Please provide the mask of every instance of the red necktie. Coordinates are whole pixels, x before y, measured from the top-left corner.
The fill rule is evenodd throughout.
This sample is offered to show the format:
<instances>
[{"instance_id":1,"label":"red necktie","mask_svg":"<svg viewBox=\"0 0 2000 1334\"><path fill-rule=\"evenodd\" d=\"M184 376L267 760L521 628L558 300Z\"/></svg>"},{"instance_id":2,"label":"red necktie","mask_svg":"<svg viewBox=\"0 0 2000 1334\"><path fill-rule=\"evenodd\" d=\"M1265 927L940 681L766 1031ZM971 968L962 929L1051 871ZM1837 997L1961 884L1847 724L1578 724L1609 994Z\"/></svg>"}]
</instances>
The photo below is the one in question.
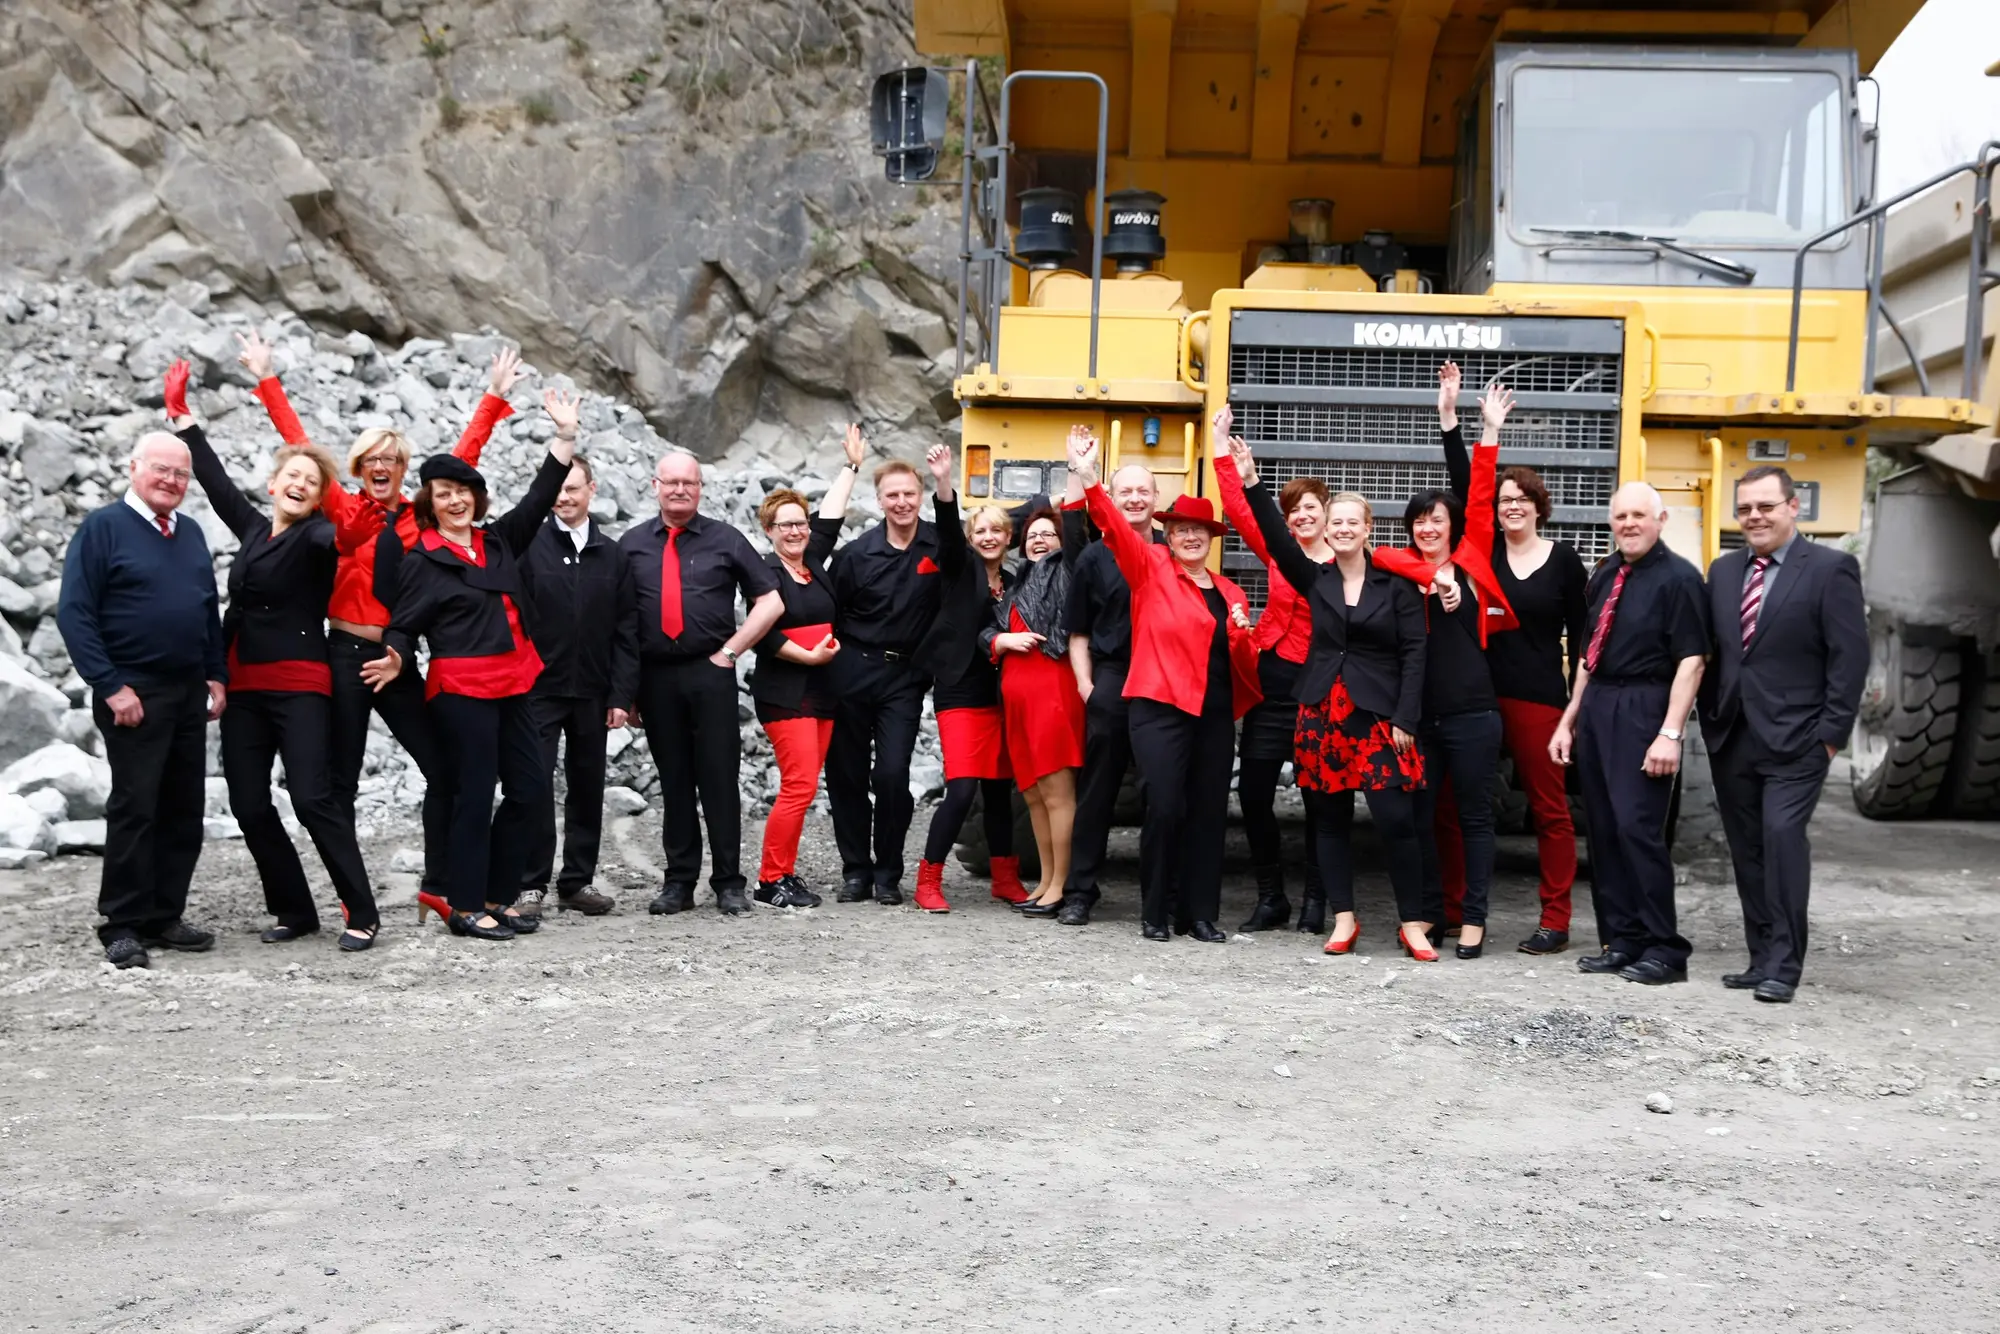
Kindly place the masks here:
<instances>
[{"instance_id":1,"label":"red necktie","mask_svg":"<svg viewBox=\"0 0 2000 1334\"><path fill-rule=\"evenodd\" d=\"M681 530L668 526L663 554L661 578L661 630L668 639L678 639L683 629L683 617L681 587L681 574L676 545Z\"/></svg>"},{"instance_id":2,"label":"red necktie","mask_svg":"<svg viewBox=\"0 0 2000 1334\"><path fill-rule=\"evenodd\" d=\"M1743 590L1739 618L1742 648L1746 649L1755 632L1765 591L1765 572L1772 559L1767 556L1757 556L1751 562L1751 572Z\"/></svg>"},{"instance_id":3,"label":"red necktie","mask_svg":"<svg viewBox=\"0 0 2000 1334\"><path fill-rule=\"evenodd\" d=\"M164 537L172 538L173 534L172 526L167 516L156 513L155 518L157 526Z\"/></svg>"},{"instance_id":4,"label":"red necktie","mask_svg":"<svg viewBox=\"0 0 2000 1334\"><path fill-rule=\"evenodd\" d=\"M1611 591L1600 613L1599 618L1588 645L1583 664L1586 671L1595 672L1605 643L1608 637L1623 587L1631 568L1629 562L1620 565Z\"/></svg>"}]
</instances>

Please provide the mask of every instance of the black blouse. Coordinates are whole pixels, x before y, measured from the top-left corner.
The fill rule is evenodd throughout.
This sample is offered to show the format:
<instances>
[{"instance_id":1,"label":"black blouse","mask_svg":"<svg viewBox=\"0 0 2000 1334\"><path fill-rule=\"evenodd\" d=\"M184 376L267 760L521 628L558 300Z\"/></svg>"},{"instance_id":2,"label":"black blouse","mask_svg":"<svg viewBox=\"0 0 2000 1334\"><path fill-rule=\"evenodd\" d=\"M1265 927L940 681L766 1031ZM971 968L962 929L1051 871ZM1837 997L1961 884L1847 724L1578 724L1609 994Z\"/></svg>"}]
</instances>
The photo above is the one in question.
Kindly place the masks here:
<instances>
[{"instance_id":1,"label":"black blouse","mask_svg":"<svg viewBox=\"0 0 2000 1334\"><path fill-rule=\"evenodd\" d=\"M1474 596L1470 580L1461 579L1458 611L1447 613L1435 592L1424 600L1429 629L1424 680L1424 715L1427 720L1497 709L1497 701L1491 672L1478 638L1479 617L1484 613Z\"/></svg>"},{"instance_id":2,"label":"black blouse","mask_svg":"<svg viewBox=\"0 0 2000 1334\"><path fill-rule=\"evenodd\" d=\"M1487 654L1494 689L1499 696L1562 709L1568 701L1569 684L1589 638L1585 591L1588 577L1581 558L1571 545L1557 541L1541 566L1524 579L1516 576L1508 561L1504 537L1496 543L1492 559L1495 574L1520 624L1516 630L1491 634Z\"/></svg>"},{"instance_id":3,"label":"black blouse","mask_svg":"<svg viewBox=\"0 0 2000 1334\"><path fill-rule=\"evenodd\" d=\"M1205 602L1215 619L1216 626L1210 645L1207 672L1208 685L1203 702L1203 712L1227 711L1233 708L1232 670L1228 634L1228 605L1225 597L1218 587L1212 585L1202 589Z\"/></svg>"},{"instance_id":4,"label":"black blouse","mask_svg":"<svg viewBox=\"0 0 2000 1334\"><path fill-rule=\"evenodd\" d=\"M836 615L836 603L826 562L836 543L843 520L812 517L811 534L803 558L811 582L798 583L774 551L764 558L774 577L785 610L770 632L756 645L757 663L749 681L760 721L779 721L798 717L832 718L834 697L826 685L827 668L791 662L778 655L784 643L791 642L784 631L818 625L832 625Z\"/></svg>"}]
</instances>

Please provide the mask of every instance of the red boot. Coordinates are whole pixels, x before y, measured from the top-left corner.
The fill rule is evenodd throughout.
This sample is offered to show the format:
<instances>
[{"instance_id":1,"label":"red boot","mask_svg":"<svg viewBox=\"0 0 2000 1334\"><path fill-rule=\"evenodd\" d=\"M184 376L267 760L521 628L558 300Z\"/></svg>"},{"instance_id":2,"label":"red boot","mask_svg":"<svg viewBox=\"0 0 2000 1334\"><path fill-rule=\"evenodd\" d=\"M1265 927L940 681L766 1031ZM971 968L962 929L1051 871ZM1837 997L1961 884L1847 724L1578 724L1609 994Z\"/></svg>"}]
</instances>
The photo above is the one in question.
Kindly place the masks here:
<instances>
[{"instance_id":1,"label":"red boot","mask_svg":"<svg viewBox=\"0 0 2000 1334\"><path fill-rule=\"evenodd\" d=\"M944 897L942 891L943 864L929 861L920 861L913 904L925 912L935 913L946 913L950 911L950 906Z\"/></svg>"},{"instance_id":2,"label":"red boot","mask_svg":"<svg viewBox=\"0 0 2000 1334\"><path fill-rule=\"evenodd\" d=\"M1019 858L1014 856L993 856L990 860L991 890L993 898L1015 905L1025 902L1030 896L1023 885L1019 873Z\"/></svg>"}]
</instances>

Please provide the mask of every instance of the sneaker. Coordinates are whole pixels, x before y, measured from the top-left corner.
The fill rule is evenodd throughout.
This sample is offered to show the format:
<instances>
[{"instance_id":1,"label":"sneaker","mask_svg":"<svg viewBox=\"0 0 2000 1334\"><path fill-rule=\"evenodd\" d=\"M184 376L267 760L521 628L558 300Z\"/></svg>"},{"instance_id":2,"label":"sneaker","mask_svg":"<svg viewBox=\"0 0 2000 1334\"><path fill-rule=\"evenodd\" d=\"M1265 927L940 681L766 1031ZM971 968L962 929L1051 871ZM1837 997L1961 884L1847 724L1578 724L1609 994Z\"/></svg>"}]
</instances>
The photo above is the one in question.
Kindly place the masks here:
<instances>
[{"instance_id":1,"label":"sneaker","mask_svg":"<svg viewBox=\"0 0 2000 1334\"><path fill-rule=\"evenodd\" d=\"M802 878L794 873L781 878L781 883L789 889L795 901L796 906L817 907L821 905L822 897L812 890ZM803 904L797 901L804 900Z\"/></svg>"},{"instance_id":2,"label":"sneaker","mask_svg":"<svg viewBox=\"0 0 2000 1334\"><path fill-rule=\"evenodd\" d=\"M528 888L524 887L513 905L521 915L531 915L539 917L542 913L547 895L546 889L541 887Z\"/></svg>"},{"instance_id":3,"label":"sneaker","mask_svg":"<svg viewBox=\"0 0 2000 1334\"><path fill-rule=\"evenodd\" d=\"M157 933L142 937L140 943L147 946L156 946L182 952L204 952L212 948L216 938L213 933L194 928L178 920Z\"/></svg>"},{"instance_id":4,"label":"sneaker","mask_svg":"<svg viewBox=\"0 0 2000 1334\"><path fill-rule=\"evenodd\" d=\"M759 881L753 896L757 902L775 908L808 908L820 906L821 898L807 888L796 876L786 876L774 881Z\"/></svg>"},{"instance_id":5,"label":"sneaker","mask_svg":"<svg viewBox=\"0 0 2000 1334\"><path fill-rule=\"evenodd\" d=\"M721 890L716 893L716 905L719 912L725 915L738 916L751 913L751 906L741 887Z\"/></svg>"},{"instance_id":6,"label":"sneaker","mask_svg":"<svg viewBox=\"0 0 2000 1334\"><path fill-rule=\"evenodd\" d=\"M150 968L150 961L147 951L137 939L127 936L112 939L105 947L105 959L119 969Z\"/></svg>"},{"instance_id":7,"label":"sneaker","mask_svg":"<svg viewBox=\"0 0 2000 1334\"><path fill-rule=\"evenodd\" d=\"M586 916L606 915L615 907L615 899L587 886L572 892L559 892L557 906L560 911L576 911Z\"/></svg>"}]
</instances>

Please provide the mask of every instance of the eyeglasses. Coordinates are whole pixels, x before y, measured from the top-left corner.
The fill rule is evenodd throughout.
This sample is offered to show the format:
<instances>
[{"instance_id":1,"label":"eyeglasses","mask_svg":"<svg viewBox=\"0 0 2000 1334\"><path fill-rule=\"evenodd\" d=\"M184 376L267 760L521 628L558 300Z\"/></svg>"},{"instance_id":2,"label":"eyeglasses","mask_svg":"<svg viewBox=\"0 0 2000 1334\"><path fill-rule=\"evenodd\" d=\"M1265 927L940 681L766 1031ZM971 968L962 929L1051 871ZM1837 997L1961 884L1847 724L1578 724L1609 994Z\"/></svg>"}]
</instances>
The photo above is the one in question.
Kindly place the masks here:
<instances>
[{"instance_id":1,"label":"eyeglasses","mask_svg":"<svg viewBox=\"0 0 2000 1334\"><path fill-rule=\"evenodd\" d=\"M1791 502L1788 501L1764 501L1766 502L1740 503L1736 506L1736 515L1740 518L1748 517L1754 514L1768 517Z\"/></svg>"},{"instance_id":2,"label":"eyeglasses","mask_svg":"<svg viewBox=\"0 0 2000 1334\"><path fill-rule=\"evenodd\" d=\"M656 489L663 491L699 491L702 483L698 480L693 481L660 479L656 477L653 482Z\"/></svg>"},{"instance_id":3,"label":"eyeglasses","mask_svg":"<svg viewBox=\"0 0 2000 1334\"><path fill-rule=\"evenodd\" d=\"M1496 503L1498 508L1505 509L1534 508L1534 503L1531 498L1524 496L1501 496Z\"/></svg>"},{"instance_id":4,"label":"eyeglasses","mask_svg":"<svg viewBox=\"0 0 2000 1334\"><path fill-rule=\"evenodd\" d=\"M786 521L774 522L770 527L775 531L795 531L808 530L810 526L810 520L798 520L796 521Z\"/></svg>"},{"instance_id":5,"label":"eyeglasses","mask_svg":"<svg viewBox=\"0 0 2000 1334\"><path fill-rule=\"evenodd\" d=\"M396 466L404 462L400 453L392 451L388 453L372 453L361 457L357 462L357 466Z\"/></svg>"},{"instance_id":6,"label":"eyeglasses","mask_svg":"<svg viewBox=\"0 0 2000 1334\"><path fill-rule=\"evenodd\" d=\"M192 478L191 470L184 468L177 468L157 463L148 463L145 468L149 474L158 479L169 479L182 484L190 482Z\"/></svg>"}]
</instances>

